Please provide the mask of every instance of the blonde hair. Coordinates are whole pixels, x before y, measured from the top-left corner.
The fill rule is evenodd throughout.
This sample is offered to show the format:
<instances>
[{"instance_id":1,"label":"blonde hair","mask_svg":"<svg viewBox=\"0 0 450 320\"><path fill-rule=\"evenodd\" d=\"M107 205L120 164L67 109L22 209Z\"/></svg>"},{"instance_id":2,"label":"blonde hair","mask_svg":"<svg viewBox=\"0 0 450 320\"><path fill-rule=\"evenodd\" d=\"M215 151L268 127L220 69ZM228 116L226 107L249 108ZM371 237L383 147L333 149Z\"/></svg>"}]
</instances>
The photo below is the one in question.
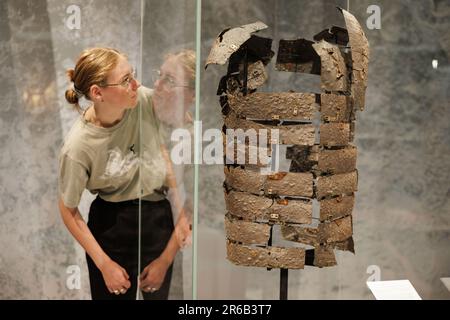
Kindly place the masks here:
<instances>
[{"instance_id":1,"label":"blonde hair","mask_svg":"<svg viewBox=\"0 0 450 320\"><path fill-rule=\"evenodd\" d=\"M79 57L74 69L67 69L66 73L70 81L73 82L73 87L66 90L65 95L66 100L76 108L80 113L82 110L79 104L79 99L83 96L90 100L89 92L92 85L96 84L101 85L105 84L109 72L115 68L118 62L120 56L127 57L117 50L112 48L97 47L84 50Z\"/></svg>"},{"instance_id":2,"label":"blonde hair","mask_svg":"<svg viewBox=\"0 0 450 320\"><path fill-rule=\"evenodd\" d=\"M178 59L181 63L185 70L189 86L194 87L195 87L196 65L196 55L195 51L188 49L183 49L183 50L173 53L166 54L165 57L166 60L173 57L174 58Z\"/></svg>"}]
</instances>

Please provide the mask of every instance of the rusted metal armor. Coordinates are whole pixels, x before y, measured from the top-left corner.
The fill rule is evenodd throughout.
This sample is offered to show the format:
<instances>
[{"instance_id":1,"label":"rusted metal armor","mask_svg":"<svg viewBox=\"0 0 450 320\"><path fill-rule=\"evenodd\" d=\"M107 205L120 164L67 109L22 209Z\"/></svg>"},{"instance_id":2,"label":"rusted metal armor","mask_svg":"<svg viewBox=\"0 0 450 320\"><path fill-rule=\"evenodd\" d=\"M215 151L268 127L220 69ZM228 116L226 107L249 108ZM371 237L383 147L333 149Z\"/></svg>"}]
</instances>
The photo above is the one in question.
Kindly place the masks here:
<instances>
[{"instance_id":1,"label":"rusted metal armor","mask_svg":"<svg viewBox=\"0 0 450 320\"><path fill-rule=\"evenodd\" d=\"M298 72L320 75L321 83L320 92L310 93L288 92L257 92L258 88L266 82L268 75L266 68L275 53L271 50L272 40L252 34L267 27L263 22L258 22L221 32L213 45L206 64L224 64L229 61L227 74L221 79L218 90L224 121L224 129L241 129L245 130L278 129L278 138L274 139L269 133L266 154L273 154L274 145L287 145L283 156L291 162L289 168L283 171L264 173L260 170L266 163L227 163L224 168L225 174L224 188L226 208L225 223L228 259L237 265L273 268L302 269L305 265L324 267L336 265L334 249L354 252L352 214L358 177L356 166L357 149L353 146L356 110L363 110L368 68L369 52L368 42L361 27L353 15L340 8L347 28L332 27L317 34L312 42L304 39L290 40L280 40L275 68L280 72ZM297 243L294 247L275 246L272 240L272 230L277 224L283 239ZM246 151L258 146L258 142L240 141Z\"/></svg>"}]
</instances>

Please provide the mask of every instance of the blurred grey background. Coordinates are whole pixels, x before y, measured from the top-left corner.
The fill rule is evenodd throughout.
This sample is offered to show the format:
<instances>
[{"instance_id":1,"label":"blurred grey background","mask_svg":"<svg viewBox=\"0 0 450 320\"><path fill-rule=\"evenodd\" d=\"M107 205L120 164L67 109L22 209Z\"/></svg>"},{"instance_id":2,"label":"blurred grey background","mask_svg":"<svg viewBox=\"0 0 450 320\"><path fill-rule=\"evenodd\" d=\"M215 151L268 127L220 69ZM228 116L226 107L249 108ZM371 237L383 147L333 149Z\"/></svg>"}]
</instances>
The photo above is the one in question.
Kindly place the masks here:
<instances>
[{"instance_id":1,"label":"blurred grey background","mask_svg":"<svg viewBox=\"0 0 450 320\"><path fill-rule=\"evenodd\" d=\"M289 299L374 299L365 282L377 274L381 280L409 279L423 299L450 299L450 294L439 278L450 277L450 111L449 100L450 2L437 0L411 1L342 1L270 0L230 1L202 0L201 62L205 61L215 37L224 29L261 20L270 27L258 35L274 38L273 49L276 53L279 39L308 38L332 25L344 26L344 21L335 7L349 8L362 25L370 44L369 80L364 111L357 114L356 139L358 154L359 183L354 212L354 234L356 254L338 253L338 267L318 269L309 267L289 273ZM61 221L57 206L57 157L63 138L78 115L65 102L64 93L68 85L64 71L73 65L80 51L88 47L104 45L117 48L127 53L131 62L137 66L144 85L152 87L150 71L159 67L164 53L185 48L195 49L196 0L60 1L0 0L0 140L2 151L0 158L0 246L0 273L1 299L90 299L84 251L76 244ZM225 259L223 180L223 167L202 165L200 169L199 194L199 247L195 270L198 276L198 298L203 299L278 299L279 271L234 266ZM220 66L211 66L201 73L200 117L204 128L221 128L222 122L216 91L217 83L227 68ZM178 257L171 299L191 298L190 251L186 250L182 258ZM271 69L267 91L295 90L307 92L311 78L290 74L280 81ZM381 10L381 29L369 30L366 25L368 5L378 5ZM73 290L67 286L71 265L80 268L81 288ZM67 11L72 4L80 7L81 29L69 29L72 11ZM79 209L86 216L92 196L87 192ZM438 61L433 69L432 60Z\"/></svg>"}]
</instances>

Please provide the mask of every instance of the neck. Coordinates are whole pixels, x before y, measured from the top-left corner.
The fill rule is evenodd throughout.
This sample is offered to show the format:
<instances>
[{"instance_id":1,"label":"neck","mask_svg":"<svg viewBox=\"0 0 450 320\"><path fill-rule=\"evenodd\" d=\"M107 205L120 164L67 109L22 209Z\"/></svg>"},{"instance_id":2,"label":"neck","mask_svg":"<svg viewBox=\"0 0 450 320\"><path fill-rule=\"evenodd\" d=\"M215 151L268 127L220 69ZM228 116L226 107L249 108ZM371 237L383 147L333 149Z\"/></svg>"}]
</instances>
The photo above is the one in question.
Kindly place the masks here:
<instances>
[{"instance_id":1,"label":"neck","mask_svg":"<svg viewBox=\"0 0 450 320\"><path fill-rule=\"evenodd\" d=\"M106 128L111 127L115 125L120 122L124 115L125 110L113 110L109 109L105 106L98 105L94 105L87 110L85 116L86 120L92 123L97 126Z\"/></svg>"}]
</instances>

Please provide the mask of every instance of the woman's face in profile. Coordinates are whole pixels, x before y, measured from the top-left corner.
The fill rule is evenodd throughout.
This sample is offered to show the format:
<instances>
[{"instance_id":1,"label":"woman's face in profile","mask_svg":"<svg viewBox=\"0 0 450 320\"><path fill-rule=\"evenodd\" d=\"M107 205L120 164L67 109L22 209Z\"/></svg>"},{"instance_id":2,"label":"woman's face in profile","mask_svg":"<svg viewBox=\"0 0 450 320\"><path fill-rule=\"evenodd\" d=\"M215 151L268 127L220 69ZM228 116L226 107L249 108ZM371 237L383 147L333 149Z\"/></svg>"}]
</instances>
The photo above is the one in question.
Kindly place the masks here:
<instances>
[{"instance_id":1,"label":"woman's face in profile","mask_svg":"<svg viewBox=\"0 0 450 320\"><path fill-rule=\"evenodd\" d=\"M115 68L109 72L109 73L105 82L111 86L102 87L102 92L104 100L113 108L117 109L130 108L134 108L137 103L137 91L140 85L140 83L133 77L133 68L125 57L120 56L117 64Z\"/></svg>"},{"instance_id":2,"label":"woman's face in profile","mask_svg":"<svg viewBox=\"0 0 450 320\"><path fill-rule=\"evenodd\" d=\"M176 56L171 56L163 63L159 71L159 77L154 84L154 91L153 100L155 112L159 119L163 122L172 126L182 126L185 118L185 114L192 102L194 97L194 91L189 85L188 76L183 65Z\"/></svg>"}]
</instances>

